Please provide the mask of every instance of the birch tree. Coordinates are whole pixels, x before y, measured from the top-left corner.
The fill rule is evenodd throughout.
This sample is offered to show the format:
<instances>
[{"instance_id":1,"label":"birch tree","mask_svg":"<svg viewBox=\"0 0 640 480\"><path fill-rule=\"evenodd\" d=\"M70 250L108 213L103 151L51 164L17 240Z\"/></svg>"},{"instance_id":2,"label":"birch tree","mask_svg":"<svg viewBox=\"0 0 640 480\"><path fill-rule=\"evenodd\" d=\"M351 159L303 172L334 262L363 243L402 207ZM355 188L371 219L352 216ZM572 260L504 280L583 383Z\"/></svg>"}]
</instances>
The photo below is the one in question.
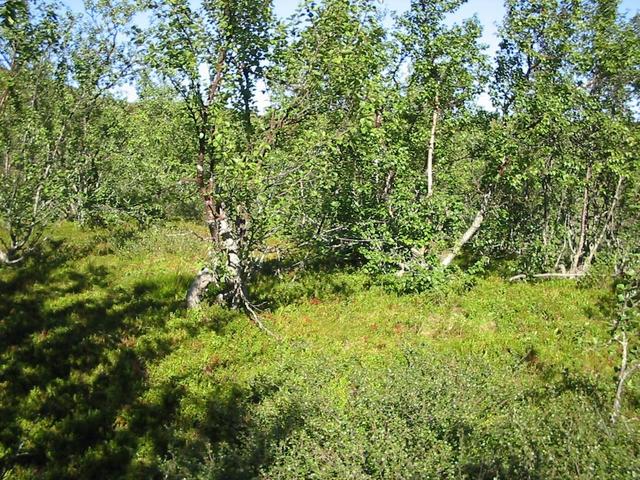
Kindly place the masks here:
<instances>
[{"instance_id":1,"label":"birch tree","mask_svg":"<svg viewBox=\"0 0 640 480\"><path fill-rule=\"evenodd\" d=\"M118 61L127 56L122 50L133 9L129 4L87 4L88 11L100 19L96 22L84 23L52 3L19 0L5 2L0 9L0 63L0 154L2 158L0 173L0 220L5 234L0 234L0 264L18 263L39 241L47 224L60 217L64 209L65 184L74 165L71 153L74 133L82 118L90 122L91 113L100 99L120 80L129 63Z\"/></svg>"},{"instance_id":2,"label":"birch tree","mask_svg":"<svg viewBox=\"0 0 640 480\"><path fill-rule=\"evenodd\" d=\"M567 2L552 0L534 1L508 1L492 93L494 103L499 109L505 157L494 162L502 165L491 190L492 204L486 217L501 221L490 222L484 242L495 254L516 256L521 269L530 273L577 278L586 272L599 250L616 236L618 211L624 200L626 183L637 162L633 148L636 127L631 109L637 97L633 86L638 77L637 35L629 21L618 14L618 2L608 1Z\"/></svg>"},{"instance_id":3,"label":"birch tree","mask_svg":"<svg viewBox=\"0 0 640 480\"><path fill-rule=\"evenodd\" d=\"M426 180L426 196L430 197L434 191L434 161L437 141L444 121L452 122L450 132L455 128L455 118L465 111L465 104L472 102L482 90L487 65L482 46L479 41L482 29L477 18L466 19L460 24L447 26L447 16L453 15L466 0L445 0L435 1L413 0L408 12L399 19L399 29L397 36L400 46L401 59L409 70L405 88L405 110L413 132L413 153L419 158L418 163Z\"/></svg>"},{"instance_id":4,"label":"birch tree","mask_svg":"<svg viewBox=\"0 0 640 480\"><path fill-rule=\"evenodd\" d=\"M274 25L270 3L252 1L210 1L195 9L186 1L174 0L170 2L152 2L150 8L157 20L150 30L147 51L148 62L160 79L171 85L191 119L192 141L195 147L194 178L211 244L211 255L192 283L187 294L187 306L194 307L200 303L206 290L212 285L220 289L220 297L233 307L245 310L258 326L263 326L249 298L248 282L253 270L253 252L267 236L269 228L266 210L270 193L265 190L274 185L263 175L269 175L268 154L278 138L278 133L287 123L287 111L274 112L266 116L258 116L255 102L256 82L263 76L268 54L271 48Z\"/></svg>"}]
</instances>

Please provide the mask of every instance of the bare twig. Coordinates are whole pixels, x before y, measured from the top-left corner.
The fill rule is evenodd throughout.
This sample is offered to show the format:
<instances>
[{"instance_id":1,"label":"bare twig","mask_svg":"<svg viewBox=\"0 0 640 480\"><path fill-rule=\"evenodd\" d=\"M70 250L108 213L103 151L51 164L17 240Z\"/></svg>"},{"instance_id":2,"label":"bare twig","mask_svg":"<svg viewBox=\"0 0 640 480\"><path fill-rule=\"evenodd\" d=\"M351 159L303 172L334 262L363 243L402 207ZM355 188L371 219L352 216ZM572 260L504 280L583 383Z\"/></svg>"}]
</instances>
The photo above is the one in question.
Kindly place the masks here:
<instances>
[{"instance_id":1,"label":"bare twig","mask_svg":"<svg viewBox=\"0 0 640 480\"><path fill-rule=\"evenodd\" d=\"M622 403L622 399L625 383L634 372L640 369L640 362L637 361L630 366L628 364L628 339L625 331L621 332L621 339L618 340L622 347L622 358L619 372L617 389L612 412L610 419L612 424L616 423L619 417Z\"/></svg>"}]
</instances>

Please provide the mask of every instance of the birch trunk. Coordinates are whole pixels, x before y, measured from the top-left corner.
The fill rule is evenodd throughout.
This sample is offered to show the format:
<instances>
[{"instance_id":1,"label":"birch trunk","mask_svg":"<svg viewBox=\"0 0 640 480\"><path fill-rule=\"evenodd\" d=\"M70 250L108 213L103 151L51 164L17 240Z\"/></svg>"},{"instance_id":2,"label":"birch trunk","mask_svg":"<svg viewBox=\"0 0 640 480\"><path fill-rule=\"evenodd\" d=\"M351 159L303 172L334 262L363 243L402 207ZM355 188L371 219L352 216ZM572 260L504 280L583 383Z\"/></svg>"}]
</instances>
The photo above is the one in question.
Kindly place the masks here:
<instances>
[{"instance_id":1,"label":"birch trunk","mask_svg":"<svg viewBox=\"0 0 640 480\"><path fill-rule=\"evenodd\" d=\"M226 48L222 47L216 65L216 73L209 86L207 94L207 102L200 102L200 118L201 124L198 134L198 151L196 167L196 183L199 194L203 202L204 212L204 219L209 231L212 243L215 247L220 245L220 237L218 217L219 215L213 195L215 187L213 169L213 162L210 166L209 179L205 175L205 166L207 159L207 135L210 129L209 120L209 108L214 100L222 81L226 58ZM217 280L213 272L204 267L196 276L189 287L186 298L187 308L193 308L200 303L203 295L210 284Z\"/></svg>"},{"instance_id":2,"label":"birch trunk","mask_svg":"<svg viewBox=\"0 0 640 480\"><path fill-rule=\"evenodd\" d=\"M199 145L196 169L196 181L200 195L203 201L204 209L204 218L210 234L211 240L213 244L219 243L218 236L218 223L216 220L216 213L212 196L212 182L207 182L205 178L205 172L204 168L206 157L206 139L205 132L202 131L199 139L198 146ZM203 268L196 276L190 285L187 293L186 300L187 308L194 308L199 305L205 292L210 284L216 280L214 275L208 268Z\"/></svg>"},{"instance_id":3,"label":"birch trunk","mask_svg":"<svg viewBox=\"0 0 640 480\"><path fill-rule=\"evenodd\" d=\"M229 297L234 308L241 307L247 299L247 295L239 252L239 246L229 222L223 205L219 205L217 209L217 216L212 216L210 221L216 225L209 225L212 233L212 241L221 251L225 259L225 268L226 272L224 280L229 288ZM219 280L211 270L204 268L196 275L189 288L186 299L188 308L193 308L201 302L202 296L210 284ZM214 230L219 236L219 243L213 236Z\"/></svg>"},{"instance_id":4,"label":"birch trunk","mask_svg":"<svg viewBox=\"0 0 640 480\"><path fill-rule=\"evenodd\" d=\"M187 308L194 308L199 305L205 292L209 285L215 281L215 275L207 268L203 268L196 276L189 287L186 298Z\"/></svg>"},{"instance_id":5,"label":"birch trunk","mask_svg":"<svg viewBox=\"0 0 640 480\"><path fill-rule=\"evenodd\" d=\"M578 271L579 262L583 255L586 236L588 211L589 195L589 185L591 174L591 165L588 165L585 177L585 183L581 216L580 231L580 235L572 263L570 272L574 273Z\"/></svg>"},{"instance_id":6,"label":"birch trunk","mask_svg":"<svg viewBox=\"0 0 640 480\"><path fill-rule=\"evenodd\" d=\"M220 204L219 211L219 232L221 241L221 245L227 260L227 282L231 290L231 304L233 308L239 308L244 310L255 324L262 330L275 338L280 338L266 327L262 322L254 307L249 299L245 278L245 273L243 269L240 254L240 246L238 241L225 214L224 206Z\"/></svg>"},{"instance_id":7,"label":"birch trunk","mask_svg":"<svg viewBox=\"0 0 640 480\"><path fill-rule=\"evenodd\" d=\"M234 308L243 306L244 302L247 298L246 287L243 278L242 264L240 257L240 248L225 212L223 204L219 206L219 225L220 245L226 258L227 282L231 290L231 303Z\"/></svg>"},{"instance_id":8,"label":"birch trunk","mask_svg":"<svg viewBox=\"0 0 640 480\"><path fill-rule=\"evenodd\" d=\"M491 190L484 195L481 206L474 219L471 225L463 234L453 247L450 252L445 255L441 258L441 265L446 268L455 258L460 252L464 246L476 233L484 221L484 217L492 194Z\"/></svg>"},{"instance_id":9,"label":"birch trunk","mask_svg":"<svg viewBox=\"0 0 640 480\"><path fill-rule=\"evenodd\" d=\"M435 140L437 124L439 113L438 101L438 97L436 96L434 109L432 117L432 121L429 144L428 148L427 157L426 173L427 177L427 195L428 197L432 196L433 192L433 161L435 145Z\"/></svg>"},{"instance_id":10,"label":"birch trunk","mask_svg":"<svg viewBox=\"0 0 640 480\"><path fill-rule=\"evenodd\" d=\"M591 247L587 258L583 264L583 269L587 270L590 266L605 237L607 229L613 224L615 216L615 211L620 201L623 187L623 177L620 175L616 188L609 211L608 211L606 219L599 236L596 241Z\"/></svg>"}]
</instances>

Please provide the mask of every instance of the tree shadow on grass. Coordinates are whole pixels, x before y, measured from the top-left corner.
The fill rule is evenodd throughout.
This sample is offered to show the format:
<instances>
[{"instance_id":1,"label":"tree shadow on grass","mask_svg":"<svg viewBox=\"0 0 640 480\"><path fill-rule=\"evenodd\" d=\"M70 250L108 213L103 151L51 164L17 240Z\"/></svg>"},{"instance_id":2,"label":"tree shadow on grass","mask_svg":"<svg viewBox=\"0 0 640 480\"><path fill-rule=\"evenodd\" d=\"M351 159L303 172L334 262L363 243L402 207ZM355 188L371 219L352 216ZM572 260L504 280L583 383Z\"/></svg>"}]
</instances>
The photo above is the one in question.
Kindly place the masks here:
<instances>
[{"instance_id":1,"label":"tree shadow on grass","mask_svg":"<svg viewBox=\"0 0 640 480\"><path fill-rule=\"evenodd\" d=\"M145 364L158 360L172 351L169 335L159 335L151 347L136 347L136 337L152 329L164 330L167 318L183 309L182 294L190 279L178 275L150 278L126 285L115 285L112 267L84 262L82 266L73 263L79 254L57 243L57 254L43 255L0 277L0 446L0 476L55 478L161 478L157 462L169 458L179 436L172 430L184 391L178 384L154 385L158 399L150 404L143 399L149 389ZM219 386L220 394L214 390L206 407L205 422L197 427L204 439L217 450L229 450L215 466L215 478L245 478L257 474L259 466L269 462L267 446L295 427L297 416L293 413L275 430L262 431L251 423L249 411L260 400L250 388L228 384ZM177 451L186 458L201 445L194 441L182 445ZM143 445L155 458L150 462L140 462L134 457ZM207 328L229 319L226 311L220 311L220 319L211 319ZM197 328L186 328L187 334L192 337L200 333ZM196 456L197 463L205 457Z\"/></svg>"},{"instance_id":2,"label":"tree shadow on grass","mask_svg":"<svg viewBox=\"0 0 640 480\"><path fill-rule=\"evenodd\" d=\"M134 350L131 339L141 332L148 320L160 327L171 313L182 308L181 302L159 282L147 280L123 288L110 285L110 268L90 264L80 271L71 271L67 264L72 258L62 250L59 255L37 258L0 278L0 428L0 476L15 474L38 475L44 478L80 478L117 477L124 471L137 438L132 433L116 428L119 414L133 404L145 387L145 371L143 363ZM169 347L157 349L156 354L161 356ZM174 283L179 284L188 280L177 278Z\"/></svg>"},{"instance_id":3,"label":"tree shadow on grass","mask_svg":"<svg viewBox=\"0 0 640 480\"><path fill-rule=\"evenodd\" d=\"M276 275L267 270L259 273L250 285L250 291L257 305L264 309L271 310L281 307L302 302L306 300L336 297L347 298L363 290L370 288L370 281L361 276L350 276L348 270L329 269L325 270L319 269L313 269L297 275Z\"/></svg>"},{"instance_id":4,"label":"tree shadow on grass","mask_svg":"<svg viewBox=\"0 0 640 480\"><path fill-rule=\"evenodd\" d=\"M309 412L308 407L293 399L279 406L277 415L267 418L258 413L261 402L273 394L279 387L275 385L266 386L260 385L241 386L233 383L212 391L204 409L206 415L204 421L196 427L193 435L176 437L167 437L165 460L161 468L165 478L208 478L214 480L241 480L249 478L259 478L261 471L270 466L276 458L278 447L297 429L302 427Z\"/></svg>"}]
</instances>

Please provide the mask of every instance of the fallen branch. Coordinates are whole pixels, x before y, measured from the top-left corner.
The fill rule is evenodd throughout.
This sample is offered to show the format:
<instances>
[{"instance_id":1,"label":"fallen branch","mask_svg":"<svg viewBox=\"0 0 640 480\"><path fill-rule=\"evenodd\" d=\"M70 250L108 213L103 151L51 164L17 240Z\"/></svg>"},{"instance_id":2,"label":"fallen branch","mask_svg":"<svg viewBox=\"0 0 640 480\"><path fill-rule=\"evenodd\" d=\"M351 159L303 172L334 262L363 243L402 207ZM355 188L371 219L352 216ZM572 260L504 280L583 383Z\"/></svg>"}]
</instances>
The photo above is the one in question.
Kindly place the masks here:
<instances>
[{"instance_id":1,"label":"fallen branch","mask_svg":"<svg viewBox=\"0 0 640 480\"><path fill-rule=\"evenodd\" d=\"M583 272L577 272L575 273L542 273L530 275L524 274L520 274L510 277L509 280L511 282L522 280L529 278L548 279L576 279L581 277L586 274Z\"/></svg>"}]
</instances>

